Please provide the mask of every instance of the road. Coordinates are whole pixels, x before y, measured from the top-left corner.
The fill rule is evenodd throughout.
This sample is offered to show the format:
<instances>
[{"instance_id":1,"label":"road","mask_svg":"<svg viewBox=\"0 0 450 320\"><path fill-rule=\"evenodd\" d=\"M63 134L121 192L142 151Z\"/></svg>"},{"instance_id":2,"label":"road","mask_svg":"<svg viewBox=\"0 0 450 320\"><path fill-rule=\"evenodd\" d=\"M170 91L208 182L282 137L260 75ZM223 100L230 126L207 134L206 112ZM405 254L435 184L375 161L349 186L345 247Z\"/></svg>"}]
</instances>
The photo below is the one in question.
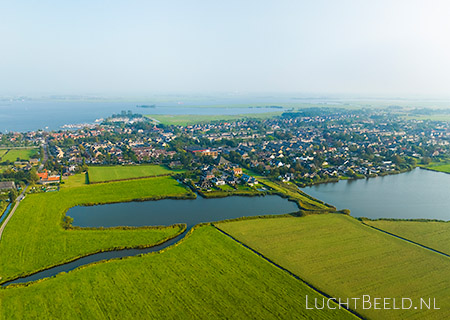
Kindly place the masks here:
<instances>
[{"instance_id":1,"label":"road","mask_svg":"<svg viewBox=\"0 0 450 320\"><path fill-rule=\"evenodd\" d=\"M21 201L25 198L25 192L28 187L28 183L24 188L21 194L16 198L14 207L12 209L6 218L3 223L0 227L0 240L1 240L4 230L7 224L12 217Z\"/></svg>"},{"instance_id":2,"label":"road","mask_svg":"<svg viewBox=\"0 0 450 320\"><path fill-rule=\"evenodd\" d=\"M41 159L41 165L40 165L38 170L41 171L42 171L42 168L43 170L45 164L48 159L48 146L46 141L42 146L44 150L43 159Z\"/></svg>"}]
</instances>

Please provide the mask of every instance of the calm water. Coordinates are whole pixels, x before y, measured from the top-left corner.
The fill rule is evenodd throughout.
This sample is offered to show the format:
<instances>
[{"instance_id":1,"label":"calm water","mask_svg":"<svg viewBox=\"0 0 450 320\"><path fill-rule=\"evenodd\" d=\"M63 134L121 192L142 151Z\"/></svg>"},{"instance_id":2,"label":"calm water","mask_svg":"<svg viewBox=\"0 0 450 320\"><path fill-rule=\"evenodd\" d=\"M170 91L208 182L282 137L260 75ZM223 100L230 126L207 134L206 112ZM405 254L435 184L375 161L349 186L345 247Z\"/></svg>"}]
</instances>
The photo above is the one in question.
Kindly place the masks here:
<instances>
[{"instance_id":1,"label":"calm water","mask_svg":"<svg viewBox=\"0 0 450 320\"><path fill-rule=\"evenodd\" d=\"M342 180L336 183L331 183L308 187L302 190L310 195L333 205L340 209L346 208L351 210L351 215L357 217L380 218L417 219L417 218L450 220L450 174L440 173L417 168L412 171L396 175L359 180L348 181Z\"/></svg>"},{"instance_id":2,"label":"calm water","mask_svg":"<svg viewBox=\"0 0 450 320\"><path fill-rule=\"evenodd\" d=\"M169 114L176 115L180 114L211 115L232 115L246 113L259 113L281 111L284 109L240 107L198 107L187 104L179 105L175 103L156 103L156 108L138 108L137 105L150 105L155 104L150 101L126 102L107 102L101 101L97 102L87 101L37 101L0 101L0 132L5 132L14 131L23 132L40 129L47 130L59 130L63 125L68 124L93 123L96 119L108 117L123 110L130 110L135 113L146 114ZM219 103L216 101L208 101L211 103Z\"/></svg>"},{"instance_id":3,"label":"calm water","mask_svg":"<svg viewBox=\"0 0 450 320\"><path fill-rule=\"evenodd\" d=\"M159 251L174 244L183 238L191 227L202 222L208 222L250 216L269 214L279 214L292 213L298 211L297 204L275 195L261 197L242 197L236 196L224 198L206 199L199 196L193 200L165 200L123 203L71 208L67 214L74 218L74 226L93 227L170 225L177 223L187 223L187 231L174 238L154 247L141 249L127 249L98 253L81 258L77 260L41 271L29 276L12 280L1 285L5 286L15 283L24 283L54 276L62 272L68 272L84 265L99 261L136 255Z\"/></svg>"},{"instance_id":4,"label":"calm water","mask_svg":"<svg viewBox=\"0 0 450 320\"><path fill-rule=\"evenodd\" d=\"M269 195L262 197L244 197L234 196L223 198L219 198L207 199L199 196L195 199L183 200L177 200L169 199L154 201L120 203L92 206L78 206L70 209L66 214L74 218L73 225L83 227L102 227L125 226L153 226L162 225L166 226L178 223L186 223L188 228L202 222L210 222L236 218L247 216L252 216L270 214L282 214L295 212L299 210L296 203L275 195Z\"/></svg>"}]
</instances>

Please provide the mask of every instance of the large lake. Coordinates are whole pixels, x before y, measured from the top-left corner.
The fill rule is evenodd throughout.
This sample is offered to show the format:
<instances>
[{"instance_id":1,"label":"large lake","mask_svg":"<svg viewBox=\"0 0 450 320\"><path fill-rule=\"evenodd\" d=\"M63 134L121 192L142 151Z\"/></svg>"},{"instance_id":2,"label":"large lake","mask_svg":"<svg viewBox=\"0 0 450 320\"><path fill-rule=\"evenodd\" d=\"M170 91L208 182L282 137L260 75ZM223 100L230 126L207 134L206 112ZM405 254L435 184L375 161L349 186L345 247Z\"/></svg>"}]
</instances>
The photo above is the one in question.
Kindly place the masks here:
<instances>
[{"instance_id":1,"label":"large lake","mask_svg":"<svg viewBox=\"0 0 450 320\"><path fill-rule=\"evenodd\" d=\"M91 206L79 206L71 208L66 214L74 218L73 225L83 227L145 226L157 226L162 225L166 226L178 223L186 223L188 228L202 222L210 222L236 218L247 216L253 216L271 214L283 214L297 212L299 209L296 203L275 195L251 197L233 196L223 198L217 198L207 199L199 196L195 199L183 200L168 199L155 201L131 202Z\"/></svg>"},{"instance_id":2,"label":"large lake","mask_svg":"<svg viewBox=\"0 0 450 320\"><path fill-rule=\"evenodd\" d=\"M152 105L153 101L113 101L109 102L103 101L55 101L51 100L47 101L35 100L37 101L0 101L0 132L16 131L21 132L40 129L47 130L59 130L63 125L68 124L93 123L96 119L108 117L123 110L130 110L135 113L146 114L165 114L178 115L183 114L206 115L229 115L283 111L283 109L264 107L245 107L235 106L236 102L228 102L230 107L223 106L211 107L206 106L201 103L190 102L185 104L179 105L175 102L170 102L156 103L156 108L138 108L137 105ZM211 100L203 103L217 104L224 101ZM260 104L262 106L271 106L270 102Z\"/></svg>"},{"instance_id":3,"label":"large lake","mask_svg":"<svg viewBox=\"0 0 450 320\"><path fill-rule=\"evenodd\" d=\"M351 209L351 215L356 217L381 218L414 219L422 218L431 219L450 220L450 174L434 172L417 168L409 172L395 175L359 180L342 180L336 183L323 184L301 189L312 196L335 206L339 209Z\"/></svg>"}]
</instances>

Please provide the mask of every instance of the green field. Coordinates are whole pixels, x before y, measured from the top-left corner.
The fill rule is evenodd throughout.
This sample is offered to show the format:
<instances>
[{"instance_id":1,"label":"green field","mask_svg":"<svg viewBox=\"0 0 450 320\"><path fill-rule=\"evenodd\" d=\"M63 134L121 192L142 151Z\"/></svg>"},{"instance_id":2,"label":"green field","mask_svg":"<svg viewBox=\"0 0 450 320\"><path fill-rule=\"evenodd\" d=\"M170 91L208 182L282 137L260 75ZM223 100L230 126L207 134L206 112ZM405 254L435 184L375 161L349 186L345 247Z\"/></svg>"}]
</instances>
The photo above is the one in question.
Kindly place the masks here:
<instances>
[{"instance_id":1,"label":"green field","mask_svg":"<svg viewBox=\"0 0 450 320\"><path fill-rule=\"evenodd\" d=\"M447 163L443 164L433 164L426 166L424 167L426 168L435 171L443 172L448 173L450 173L450 163Z\"/></svg>"},{"instance_id":2,"label":"green field","mask_svg":"<svg viewBox=\"0 0 450 320\"><path fill-rule=\"evenodd\" d=\"M89 182L92 183L109 181L129 179L156 176L167 175L175 173L175 171L170 170L163 166L157 165L143 165L123 166L120 165L116 166L95 166L89 167Z\"/></svg>"},{"instance_id":3,"label":"green field","mask_svg":"<svg viewBox=\"0 0 450 320\"><path fill-rule=\"evenodd\" d=\"M448 113L443 113L441 114L421 115L408 115L404 117L405 119L410 120L412 119L417 120L425 120L438 121L442 121L446 122L450 121L450 114Z\"/></svg>"},{"instance_id":4,"label":"green field","mask_svg":"<svg viewBox=\"0 0 450 320\"><path fill-rule=\"evenodd\" d=\"M400 299L405 296L412 299L418 306L421 299L436 298L436 303L440 310L376 310L372 309L362 310L360 305L356 310L364 316L375 319L444 319L450 317L450 288L447 281L450 277L450 260L446 257L375 230L348 216L332 214L297 217L249 220L218 224L218 226L238 239L299 276L319 289L334 297L351 298L366 295L373 297L387 297Z\"/></svg>"},{"instance_id":5,"label":"green field","mask_svg":"<svg viewBox=\"0 0 450 320\"><path fill-rule=\"evenodd\" d=\"M87 175L84 173L78 173L80 174L76 174L69 176L65 179L63 177L63 184L61 184L61 188L67 188L80 187L86 184L87 184Z\"/></svg>"},{"instance_id":6,"label":"green field","mask_svg":"<svg viewBox=\"0 0 450 320\"><path fill-rule=\"evenodd\" d=\"M28 160L39 153L37 148L31 148L29 149L9 149L9 150L6 154L0 155L1 159L1 161L8 161L13 162L17 161L17 157L21 160Z\"/></svg>"},{"instance_id":7,"label":"green field","mask_svg":"<svg viewBox=\"0 0 450 320\"><path fill-rule=\"evenodd\" d=\"M25 287L7 288L0 291L0 317L5 319L42 318L63 319L97 319L102 318L125 319L297 319L303 318L320 319L342 319L353 318L353 315L343 309L329 310L305 310L305 297L323 299L320 295L298 280L264 260L210 226L197 228L190 236L177 246L170 248L163 252L102 263L80 269Z\"/></svg>"},{"instance_id":8,"label":"green field","mask_svg":"<svg viewBox=\"0 0 450 320\"><path fill-rule=\"evenodd\" d=\"M177 125L184 126L216 121L233 121L241 119L265 119L270 118L281 115L283 112L269 112L265 113L251 113L247 114L227 115L191 115L187 114L183 115L144 115L147 117L163 124L170 125Z\"/></svg>"},{"instance_id":9,"label":"green field","mask_svg":"<svg viewBox=\"0 0 450 320\"><path fill-rule=\"evenodd\" d=\"M102 230L98 229L88 230L66 230L62 228L61 223L65 212L71 207L82 204L92 204L129 201L136 199L147 199L167 197L172 196L181 197L193 194L171 177L153 178L84 186L64 189L58 192L35 194L30 194L22 201L14 215L7 225L0 243L0 273L1 281L57 264L94 252L120 247L149 246L181 232L181 227L157 229L153 228L134 228L130 230L118 229Z\"/></svg>"},{"instance_id":10,"label":"green field","mask_svg":"<svg viewBox=\"0 0 450 320\"><path fill-rule=\"evenodd\" d=\"M386 231L412 241L450 255L450 223L446 222L439 222L429 221L425 222L419 221L399 221L377 220L363 220L366 224Z\"/></svg>"}]
</instances>

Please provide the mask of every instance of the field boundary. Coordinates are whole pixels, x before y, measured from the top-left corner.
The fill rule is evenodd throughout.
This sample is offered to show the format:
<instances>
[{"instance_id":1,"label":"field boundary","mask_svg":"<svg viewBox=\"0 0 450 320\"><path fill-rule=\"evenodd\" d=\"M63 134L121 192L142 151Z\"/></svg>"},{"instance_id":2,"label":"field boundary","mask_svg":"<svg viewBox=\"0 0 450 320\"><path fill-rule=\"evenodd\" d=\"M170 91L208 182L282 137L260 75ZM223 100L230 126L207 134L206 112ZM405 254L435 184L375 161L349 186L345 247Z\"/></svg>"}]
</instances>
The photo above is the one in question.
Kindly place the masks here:
<instances>
[{"instance_id":1,"label":"field boundary","mask_svg":"<svg viewBox=\"0 0 450 320\"><path fill-rule=\"evenodd\" d=\"M424 245L414 241L389 232L379 228L367 224L362 221L361 222L362 224L373 229L399 239L415 245L433 252L444 256L448 258L450 258L450 255L440 251Z\"/></svg>"},{"instance_id":2,"label":"field boundary","mask_svg":"<svg viewBox=\"0 0 450 320\"><path fill-rule=\"evenodd\" d=\"M301 282L319 294L329 299L334 298L322 291L292 272L284 267L278 264L272 260L261 253L242 242L226 232L221 229L214 224L211 224L214 228L223 234L236 242L245 248L249 250L265 260L277 268L287 273L291 276L297 280ZM366 319L361 315L355 311L344 306L341 307L360 319ZM332 302L339 307L339 304L334 301Z\"/></svg>"},{"instance_id":3,"label":"field boundary","mask_svg":"<svg viewBox=\"0 0 450 320\"><path fill-rule=\"evenodd\" d=\"M158 177L171 176L175 174L170 173L166 174L152 175L148 176L136 177L119 179L111 180L97 181L91 182L89 176L89 172L87 173L88 177L89 184L93 185L94 184L100 184L112 182L128 181L133 180L137 180L149 178L154 178Z\"/></svg>"}]
</instances>

